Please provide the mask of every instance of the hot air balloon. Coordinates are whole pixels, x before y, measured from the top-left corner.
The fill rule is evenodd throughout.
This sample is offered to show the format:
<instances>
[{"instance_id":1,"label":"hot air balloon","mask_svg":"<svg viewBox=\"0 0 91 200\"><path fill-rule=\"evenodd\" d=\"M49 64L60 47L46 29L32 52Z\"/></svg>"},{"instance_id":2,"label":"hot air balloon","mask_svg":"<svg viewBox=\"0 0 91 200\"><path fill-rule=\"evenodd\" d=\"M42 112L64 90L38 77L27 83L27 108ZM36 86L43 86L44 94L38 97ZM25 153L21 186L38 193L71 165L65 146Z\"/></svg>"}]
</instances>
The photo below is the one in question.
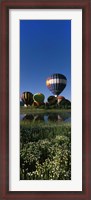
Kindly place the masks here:
<instances>
[{"instance_id":1,"label":"hot air balloon","mask_svg":"<svg viewBox=\"0 0 91 200\"><path fill-rule=\"evenodd\" d=\"M37 106L41 105L37 102L35 100L32 105L33 106L37 107Z\"/></svg>"},{"instance_id":2,"label":"hot air balloon","mask_svg":"<svg viewBox=\"0 0 91 200\"><path fill-rule=\"evenodd\" d=\"M60 102L60 106L63 108L71 108L71 103L68 99L64 99Z\"/></svg>"},{"instance_id":3,"label":"hot air balloon","mask_svg":"<svg viewBox=\"0 0 91 200\"><path fill-rule=\"evenodd\" d=\"M45 96L41 93L37 93L33 95L33 98L34 102L38 102L39 106L40 105L44 102Z\"/></svg>"},{"instance_id":4,"label":"hot air balloon","mask_svg":"<svg viewBox=\"0 0 91 200\"><path fill-rule=\"evenodd\" d=\"M57 99L58 104L62 103L60 102L63 101L65 98L62 96L58 96Z\"/></svg>"},{"instance_id":5,"label":"hot air balloon","mask_svg":"<svg viewBox=\"0 0 91 200\"><path fill-rule=\"evenodd\" d=\"M64 89L66 87L67 81L66 77L64 75L60 74L56 73L58 74L55 74L51 75L48 79L47 77L46 84L46 85L51 92L56 96L58 96Z\"/></svg>"},{"instance_id":6,"label":"hot air balloon","mask_svg":"<svg viewBox=\"0 0 91 200\"><path fill-rule=\"evenodd\" d=\"M53 96L49 96L47 100L49 104L49 105L53 105L57 104L57 97Z\"/></svg>"},{"instance_id":7,"label":"hot air balloon","mask_svg":"<svg viewBox=\"0 0 91 200\"><path fill-rule=\"evenodd\" d=\"M33 94L30 92L23 92L21 96L21 100L23 101L24 105L25 106L32 105L33 101Z\"/></svg>"}]
</instances>

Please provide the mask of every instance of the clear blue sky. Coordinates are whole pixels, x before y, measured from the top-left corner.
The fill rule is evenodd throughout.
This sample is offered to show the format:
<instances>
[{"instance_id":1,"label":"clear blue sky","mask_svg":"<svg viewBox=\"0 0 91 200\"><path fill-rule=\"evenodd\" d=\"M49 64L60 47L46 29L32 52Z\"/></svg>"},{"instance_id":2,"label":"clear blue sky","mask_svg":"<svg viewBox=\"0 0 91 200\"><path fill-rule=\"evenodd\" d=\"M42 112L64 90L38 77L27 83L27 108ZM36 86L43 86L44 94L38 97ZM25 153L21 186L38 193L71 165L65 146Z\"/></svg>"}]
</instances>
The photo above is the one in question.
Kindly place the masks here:
<instances>
[{"instance_id":1,"label":"clear blue sky","mask_svg":"<svg viewBox=\"0 0 91 200\"><path fill-rule=\"evenodd\" d=\"M52 95L52 94L46 86L46 80L51 74L58 73L63 74L66 76L67 80L67 85L64 90L60 95L61 95L70 100L71 100L71 21L69 20L20 20L20 93L24 92L25 91L29 91L33 93L33 94L38 93L43 93L45 96L45 100L46 100L48 96Z\"/></svg>"}]
</instances>

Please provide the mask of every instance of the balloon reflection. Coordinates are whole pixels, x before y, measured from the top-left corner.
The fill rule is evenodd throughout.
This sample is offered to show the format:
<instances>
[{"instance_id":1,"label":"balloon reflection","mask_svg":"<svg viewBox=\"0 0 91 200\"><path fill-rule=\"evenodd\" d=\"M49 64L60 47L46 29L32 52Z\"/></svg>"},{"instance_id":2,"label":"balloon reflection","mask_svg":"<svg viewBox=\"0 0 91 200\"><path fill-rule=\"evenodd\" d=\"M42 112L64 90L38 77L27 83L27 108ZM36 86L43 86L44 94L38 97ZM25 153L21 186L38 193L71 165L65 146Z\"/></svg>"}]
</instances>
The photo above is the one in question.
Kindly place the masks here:
<instances>
[{"instance_id":1,"label":"balloon reflection","mask_svg":"<svg viewBox=\"0 0 91 200\"><path fill-rule=\"evenodd\" d=\"M42 121L43 123L43 121L46 122L50 121L57 122L61 122L65 121L63 122L69 121L70 122L71 121L70 117L66 118L65 119L62 115L61 117L61 114L57 113L50 113L46 114L32 114L20 115L20 120L23 121L21 120L28 122Z\"/></svg>"}]
</instances>

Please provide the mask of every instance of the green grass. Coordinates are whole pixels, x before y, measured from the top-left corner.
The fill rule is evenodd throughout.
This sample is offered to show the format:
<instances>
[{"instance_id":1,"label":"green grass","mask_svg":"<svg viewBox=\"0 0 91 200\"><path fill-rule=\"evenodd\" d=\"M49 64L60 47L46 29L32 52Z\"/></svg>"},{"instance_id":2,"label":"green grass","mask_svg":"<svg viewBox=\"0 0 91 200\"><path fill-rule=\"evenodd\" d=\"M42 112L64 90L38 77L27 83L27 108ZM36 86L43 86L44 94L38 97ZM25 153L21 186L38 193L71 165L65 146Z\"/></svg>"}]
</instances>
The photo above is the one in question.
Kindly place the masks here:
<instances>
[{"instance_id":1,"label":"green grass","mask_svg":"<svg viewBox=\"0 0 91 200\"><path fill-rule=\"evenodd\" d=\"M58 126L57 127L57 123L50 122L46 124L47 123L36 123L38 122L34 123L34 125L32 122L32 125L28 124L27 126L26 122L22 127L22 125L20 126L21 136L21 141L22 145L26 143L26 142L30 142L33 141L31 142L37 141L42 139L42 140L47 138L47 139L51 140L54 137L58 135L64 135L69 136L69 132L71 132L71 127L70 123L62 123Z\"/></svg>"},{"instance_id":2,"label":"green grass","mask_svg":"<svg viewBox=\"0 0 91 200\"><path fill-rule=\"evenodd\" d=\"M71 178L71 124L69 123L65 123L57 124L57 122L51 122L45 123L41 122L31 123L31 124L27 122L21 121L20 128L20 157L20 179L23 180L70 180Z\"/></svg>"},{"instance_id":3,"label":"green grass","mask_svg":"<svg viewBox=\"0 0 91 200\"><path fill-rule=\"evenodd\" d=\"M41 108L32 107L32 106L27 107L21 106L20 109L20 114L27 114L40 113L62 113L71 112L71 109L65 109L53 108L49 109Z\"/></svg>"}]
</instances>

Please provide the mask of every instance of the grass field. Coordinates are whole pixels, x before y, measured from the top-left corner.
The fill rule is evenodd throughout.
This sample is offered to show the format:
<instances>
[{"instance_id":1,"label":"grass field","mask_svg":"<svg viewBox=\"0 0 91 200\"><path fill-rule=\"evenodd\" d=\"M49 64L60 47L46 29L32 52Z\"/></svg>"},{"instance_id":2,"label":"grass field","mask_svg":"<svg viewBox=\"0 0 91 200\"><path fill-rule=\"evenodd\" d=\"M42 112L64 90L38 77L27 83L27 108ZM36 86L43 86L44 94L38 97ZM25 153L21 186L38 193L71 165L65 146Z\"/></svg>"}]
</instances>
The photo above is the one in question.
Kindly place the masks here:
<instances>
[{"instance_id":1,"label":"grass field","mask_svg":"<svg viewBox=\"0 0 91 200\"><path fill-rule=\"evenodd\" d=\"M57 109L53 108L49 109L39 108L35 108L31 106L27 107L21 106L20 109L20 114L28 114L32 113L30 114L35 113L55 113L53 112L57 113L61 113L66 114L67 112L71 112L71 109L63 109L55 108Z\"/></svg>"},{"instance_id":2,"label":"grass field","mask_svg":"<svg viewBox=\"0 0 91 200\"><path fill-rule=\"evenodd\" d=\"M47 123L40 121L38 121L30 123L29 121L25 122L26 121L21 121L20 124L20 179L23 180L70 180L71 178L71 123L63 123L65 122L58 123L55 121L50 121ZM56 110L54 109L45 111L44 109L38 110L40 109L34 109L26 108L22 107L20 113L22 114L37 113L35 112L41 113L50 112L54 114L54 112L60 112L62 115L67 117L67 112L70 113L70 109L69 111L64 110Z\"/></svg>"}]
</instances>

